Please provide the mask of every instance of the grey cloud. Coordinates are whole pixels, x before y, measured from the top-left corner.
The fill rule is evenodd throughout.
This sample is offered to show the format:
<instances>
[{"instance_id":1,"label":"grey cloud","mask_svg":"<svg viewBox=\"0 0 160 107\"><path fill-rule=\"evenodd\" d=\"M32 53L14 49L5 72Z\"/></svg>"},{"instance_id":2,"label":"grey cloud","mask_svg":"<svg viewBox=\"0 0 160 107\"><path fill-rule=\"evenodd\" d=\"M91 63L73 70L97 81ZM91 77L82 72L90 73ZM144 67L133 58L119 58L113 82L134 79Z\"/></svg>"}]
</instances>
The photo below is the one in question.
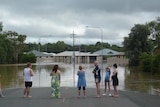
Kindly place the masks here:
<instances>
[{"instance_id":1,"label":"grey cloud","mask_svg":"<svg viewBox=\"0 0 160 107\"><path fill-rule=\"evenodd\" d=\"M0 1L4 1L0 4L2 5L6 5L9 8L17 11L18 12L28 12L33 14L35 12L40 14L44 14L49 12L58 13L63 13L66 11L73 11L83 13L87 12L85 11L92 12L98 12L102 11L107 12L111 12L119 13L117 12L126 13L126 12L128 13L140 11L159 11L160 9L160 5L159 7L160 1L158 0L119 0L98 0L100 1L94 0L65 0L67 1L61 0L11 0L0 0Z\"/></svg>"},{"instance_id":2,"label":"grey cloud","mask_svg":"<svg viewBox=\"0 0 160 107\"><path fill-rule=\"evenodd\" d=\"M160 1L158 0L0 0L0 12L3 12L4 16L0 13L0 19L4 24L6 30L14 30L20 33L27 35L27 42L30 41L28 38L32 38L30 39L35 40L37 39L32 39L43 35L49 35L49 34L58 36L62 37L66 35L68 36L72 31L71 29L77 28L79 26L83 26L84 32L82 40L87 43L88 39L92 44L96 40L100 40L99 38L100 32L95 29L86 29L85 26L87 25L98 26L103 28L104 37L104 41L112 43L116 43L122 42L124 36L126 36L131 28L134 24L141 23L145 23L145 21L155 20L153 19L159 14L160 10L160 5L159 7ZM70 43L73 41L67 38L67 42ZM20 24L14 24L18 22Z\"/></svg>"}]
</instances>

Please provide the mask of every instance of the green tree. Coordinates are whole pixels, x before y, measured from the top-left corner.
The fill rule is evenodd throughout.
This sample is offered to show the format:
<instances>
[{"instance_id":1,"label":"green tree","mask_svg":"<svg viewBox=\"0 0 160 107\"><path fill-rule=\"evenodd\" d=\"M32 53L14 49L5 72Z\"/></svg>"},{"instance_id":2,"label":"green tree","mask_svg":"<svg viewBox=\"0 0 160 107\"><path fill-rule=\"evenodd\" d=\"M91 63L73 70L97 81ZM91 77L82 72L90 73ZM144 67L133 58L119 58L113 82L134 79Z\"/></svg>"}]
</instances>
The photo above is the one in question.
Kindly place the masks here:
<instances>
[{"instance_id":1,"label":"green tree","mask_svg":"<svg viewBox=\"0 0 160 107\"><path fill-rule=\"evenodd\" d=\"M0 63L13 63L13 48L11 42L6 38L7 37L2 34L0 34Z\"/></svg>"},{"instance_id":2,"label":"green tree","mask_svg":"<svg viewBox=\"0 0 160 107\"><path fill-rule=\"evenodd\" d=\"M13 53L12 55L13 51L12 44L11 43L7 38L2 32L3 28L2 22L0 22L0 62L1 64L8 63L13 63Z\"/></svg>"},{"instance_id":3,"label":"green tree","mask_svg":"<svg viewBox=\"0 0 160 107\"><path fill-rule=\"evenodd\" d=\"M152 21L147 24L149 27L151 34L150 36L153 44L152 50L153 49L152 51L155 51L152 53L159 54L160 54L160 17L157 17L156 20Z\"/></svg>"},{"instance_id":4,"label":"green tree","mask_svg":"<svg viewBox=\"0 0 160 107\"><path fill-rule=\"evenodd\" d=\"M24 53L25 52L26 52L34 50L39 50L39 44L35 43L25 43Z\"/></svg>"},{"instance_id":5,"label":"green tree","mask_svg":"<svg viewBox=\"0 0 160 107\"><path fill-rule=\"evenodd\" d=\"M36 62L36 56L32 53L28 54L23 54L19 55L19 63L25 63L29 62L34 63Z\"/></svg>"},{"instance_id":6,"label":"green tree","mask_svg":"<svg viewBox=\"0 0 160 107\"><path fill-rule=\"evenodd\" d=\"M151 72L152 70L152 65L153 57L151 55L144 52L144 54L143 52L140 56L140 67L141 71L146 72Z\"/></svg>"},{"instance_id":7,"label":"green tree","mask_svg":"<svg viewBox=\"0 0 160 107\"><path fill-rule=\"evenodd\" d=\"M160 54L158 55L156 55L153 60L152 65L152 73L160 73Z\"/></svg>"},{"instance_id":8,"label":"green tree","mask_svg":"<svg viewBox=\"0 0 160 107\"><path fill-rule=\"evenodd\" d=\"M17 63L18 63L18 55L23 52L24 46L25 46L24 42L26 38L26 35L22 35L17 33L18 32L11 31L7 31L9 32L4 32L4 35L7 36L8 40L10 40L12 44L13 49L14 51L13 50L14 62Z\"/></svg>"},{"instance_id":9,"label":"green tree","mask_svg":"<svg viewBox=\"0 0 160 107\"><path fill-rule=\"evenodd\" d=\"M1 21L0 24L0 34L3 30L3 25Z\"/></svg>"},{"instance_id":10,"label":"green tree","mask_svg":"<svg viewBox=\"0 0 160 107\"><path fill-rule=\"evenodd\" d=\"M125 37L124 40L123 44L126 51L126 55L128 56L129 60L129 65L135 66L139 65L139 61L140 61L139 57L141 53L145 52L150 53L151 51L150 45L148 41L148 37L150 34L150 33L149 29L147 25L139 24L136 25L132 28L130 34L129 32L129 37Z\"/></svg>"}]
</instances>

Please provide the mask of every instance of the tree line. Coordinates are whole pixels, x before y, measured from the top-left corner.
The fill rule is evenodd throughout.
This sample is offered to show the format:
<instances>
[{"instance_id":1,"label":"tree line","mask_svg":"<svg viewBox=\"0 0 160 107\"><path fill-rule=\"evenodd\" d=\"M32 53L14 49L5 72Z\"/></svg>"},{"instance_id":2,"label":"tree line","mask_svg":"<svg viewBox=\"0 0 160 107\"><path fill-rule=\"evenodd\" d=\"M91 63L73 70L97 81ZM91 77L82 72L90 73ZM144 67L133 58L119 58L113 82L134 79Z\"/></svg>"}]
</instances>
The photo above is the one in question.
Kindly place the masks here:
<instances>
[{"instance_id":1,"label":"tree line","mask_svg":"<svg viewBox=\"0 0 160 107\"><path fill-rule=\"evenodd\" d=\"M93 53L94 52L102 49L102 43L100 42L95 43L97 44L93 44L85 45L87 44L75 45L74 47L71 45L67 44L63 41L58 41L55 43L49 43L43 44L43 45L39 43L40 44L36 43L30 43L26 44L25 52L26 51L37 50L42 52L55 53L57 54L58 53L65 51L71 51L75 50L73 51L89 52ZM108 43L103 43L103 49L107 48L122 52L124 51L123 47L122 47L115 45L111 45Z\"/></svg>"}]
</instances>

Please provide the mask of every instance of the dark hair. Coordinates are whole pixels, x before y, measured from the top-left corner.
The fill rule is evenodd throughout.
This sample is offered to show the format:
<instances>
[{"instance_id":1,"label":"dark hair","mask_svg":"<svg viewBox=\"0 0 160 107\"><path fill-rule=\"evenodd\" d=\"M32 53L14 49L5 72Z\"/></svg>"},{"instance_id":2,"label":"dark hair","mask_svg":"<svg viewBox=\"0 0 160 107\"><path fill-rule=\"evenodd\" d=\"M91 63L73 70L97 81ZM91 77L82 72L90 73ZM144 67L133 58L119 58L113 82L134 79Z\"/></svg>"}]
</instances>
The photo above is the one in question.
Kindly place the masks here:
<instances>
[{"instance_id":1,"label":"dark hair","mask_svg":"<svg viewBox=\"0 0 160 107\"><path fill-rule=\"evenodd\" d=\"M110 68L108 67L105 68L110 70Z\"/></svg>"},{"instance_id":2,"label":"dark hair","mask_svg":"<svg viewBox=\"0 0 160 107\"><path fill-rule=\"evenodd\" d=\"M56 73L58 69L58 65L54 65L52 71L53 72L54 71Z\"/></svg>"},{"instance_id":3,"label":"dark hair","mask_svg":"<svg viewBox=\"0 0 160 107\"><path fill-rule=\"evenodd\" d=\"M27 67L29 67L31 64L32 63L27 63Z\"/></svg>"},{"instance_id":4,"label":"dark hair","mask_svg":"<svg viewBox=\"0 0 160 107\"><path fill-rule=\"evenodd\" d=\"M83 65L79 65L79 70L82 70L83 67L81 66Z\"/></svg>"},{"instance_id":5,"label":"dark hair","mask_svg":"<svg viewBox=\"0 0 160 107\"><path fill-rule=\"evenodd\" d=\"M113 67L117 68L117 64L113 64Z\"/></svg>"}]
</instances>

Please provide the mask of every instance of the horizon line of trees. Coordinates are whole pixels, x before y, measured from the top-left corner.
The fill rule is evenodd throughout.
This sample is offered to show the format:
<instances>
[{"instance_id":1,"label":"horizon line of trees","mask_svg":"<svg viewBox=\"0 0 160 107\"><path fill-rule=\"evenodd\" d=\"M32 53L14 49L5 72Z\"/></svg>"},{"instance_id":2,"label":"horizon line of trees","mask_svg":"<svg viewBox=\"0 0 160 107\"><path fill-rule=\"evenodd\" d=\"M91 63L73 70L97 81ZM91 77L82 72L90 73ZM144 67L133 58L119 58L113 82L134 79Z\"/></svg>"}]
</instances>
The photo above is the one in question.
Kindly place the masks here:
<instances>
[{"instance_id":1,"label":"horizon line of trees","mask_svg":"<svg viewBox=\"0 0 160 107\"><path fill-rule=\"evenodd\" d=\"M75 51L88 52L94 53L92 52L94 52L102 49L102 43L98 41L96 44L91 44L87 45L85 44L75 45L74 47L71 45L67 44L63 41L58 41L55 43L48 43L41 45L43 44L37 43L27 43L26 46L25 50L26 52L28 51L35 50L43 52L54 53L59 53L65 51L73 51L73 47ZM108 43L103 43L103 49L108 48L114 50L121 52L125 52L124 51L123 47L122 47L115 45L111 45Z\"/></svg>"}]
</instances>

